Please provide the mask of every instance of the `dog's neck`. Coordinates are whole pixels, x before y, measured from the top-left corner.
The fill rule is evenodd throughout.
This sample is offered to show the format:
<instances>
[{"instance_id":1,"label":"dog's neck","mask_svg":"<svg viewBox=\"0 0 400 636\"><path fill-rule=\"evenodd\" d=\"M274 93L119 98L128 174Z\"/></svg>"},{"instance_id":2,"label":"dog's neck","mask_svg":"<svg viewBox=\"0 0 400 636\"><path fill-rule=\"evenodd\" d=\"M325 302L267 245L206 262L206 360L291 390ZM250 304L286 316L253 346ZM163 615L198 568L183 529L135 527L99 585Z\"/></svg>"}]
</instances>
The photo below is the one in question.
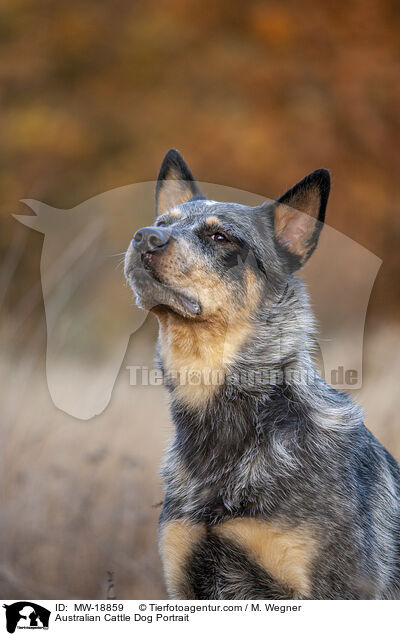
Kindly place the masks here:
<instances>
[{"instance_id":1,"label":"dog's neck","mask_svg":"<svg viewBox=\"0 0 400 636\"><path fill-rule=\"evenodd\" d=\"M239 316L228 323L218 317L205 321L190 321L169 313L159 319L160 331L158 348L164 374L166 385L171 392L173 399L194 410L201 409L214 401L221 388L226 383L226 375L232 366L239 351L251 332L252 326L247 316Z\"/></svg>"},{"instance_id":2,"label":"dog's neck","mask_svg":"<svg viewBox=\"0 0 400 636\"><path fill-rule=\"evenodd\" d=\"M172 401L194 412L203 410L226 398L226 390L244 399L254 397L260 399L277 385L288 384L292 381L288 370L298 378L304 370L315 372L309 355L313 345L314 323L302 282L293 277L279 303L272 303L266 299L255 308L242 308L234 313L228 308L225 315L218 314L203 320L189 320L170 312L159 312L157 316L159 320L160 330L158 346L158 353L167 387L171 393Z\"/></svg>"},{"instance_id":3,"label":"dog's neck","mask_svg":"<svg viewBox=\"0 0 400 636\"><path fill-rule=\"evenodd\" d=\"M176 323L174 316L160 326L159 352L167 386L171 397L171 410L175 426L175 434L163 470L164 478L172 497L184 500L189 511L201 510L213 493L226 493L221 498L237 506L243 493L258 489L257 478L260 467L268 471L272 484L295 473L309 444L313 446L316 430L327 431L327 436L331 441L334 435L343 435L343 424L360 419L360 413L352 402L329 387L316 372L311 358L313 330L313 321L302 290L294 285L279 306L262 308L251 317L246 338L229 363L224 369L225 373L220 384L202 387L188 381L183 390L178 384L180 378L175 374L170 375L169 361L181 350L189 356L193 355L193 367L198 369L199 359L209 367L212 356L207 356L207 347L215 347L217 332L221 339L231 336L227 327L219 332L212 331L207 323Z\"/></svg>"}]
</instances>

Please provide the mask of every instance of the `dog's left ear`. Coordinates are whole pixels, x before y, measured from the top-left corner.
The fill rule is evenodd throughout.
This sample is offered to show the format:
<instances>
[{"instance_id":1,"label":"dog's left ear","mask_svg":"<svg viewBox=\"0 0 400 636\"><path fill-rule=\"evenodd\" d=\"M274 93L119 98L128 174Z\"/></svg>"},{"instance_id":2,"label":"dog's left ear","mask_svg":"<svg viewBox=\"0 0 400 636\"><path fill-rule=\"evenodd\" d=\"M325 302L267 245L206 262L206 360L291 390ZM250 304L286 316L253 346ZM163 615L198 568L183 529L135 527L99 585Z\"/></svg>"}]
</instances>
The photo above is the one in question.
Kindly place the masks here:
<instances>
[{"instance_id":1,"label":"dog's left ear","mask_svg":"<svg viewBox=\"0 0 400 636\"><path fill-rule=\"evenodd\" d=\"M193 199L204 199L191 172L180 153L176 149L172 149L167 152L164 158L158 175L155 195L156 201L156 216L162 214L168 210L181 204Z\"/></svg>"},{"instance_id":2,"label":"dog's left ear","mask_svg":"<svg viewBox=\"0 0 400 636\"><path fill-rule=\"evenodd\" d=\"M304 265L316 247L324 221L327 202L330 190L330 176L328 171L324 169L319 169L307 176L301 181L279 198L275 205L274 212L274 227L275 239L289 266L290 271L294 271Z\"/></svg>"}]
</instances>

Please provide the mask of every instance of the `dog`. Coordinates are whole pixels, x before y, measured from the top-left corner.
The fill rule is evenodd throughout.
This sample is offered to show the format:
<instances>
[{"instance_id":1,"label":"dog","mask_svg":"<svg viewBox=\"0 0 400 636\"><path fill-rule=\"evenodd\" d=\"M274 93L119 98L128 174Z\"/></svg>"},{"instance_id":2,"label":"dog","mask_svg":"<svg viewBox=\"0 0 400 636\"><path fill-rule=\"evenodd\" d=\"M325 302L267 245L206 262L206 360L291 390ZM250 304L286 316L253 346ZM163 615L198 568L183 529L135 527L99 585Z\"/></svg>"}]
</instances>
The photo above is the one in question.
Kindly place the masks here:
<instances>
[{"instance_id":1,"label":"dog","mask_svg":"<svg viewBox=\"0 0 400 636\"><path fill-rule=\"evenodd\" d=\"M275 201L252 207L206 199L181 155L171 149L163 159L156 186L156 220L153 226L137 230L126 253L124 272L141 308L154 312L159 322L157 357L169 395L175 434L167 452L161 473L165 483L165 497L159 523L159 546L169 597L184 599L392 599L400 597L400 469L395 460L364 425L361 409L347 394L336 391L317 374L312 358L315 335L315 324L303 282L295 275L315 250L323 224L330 188L330 173L322 168L307 176Z\"/></svg>"}]
</instances>

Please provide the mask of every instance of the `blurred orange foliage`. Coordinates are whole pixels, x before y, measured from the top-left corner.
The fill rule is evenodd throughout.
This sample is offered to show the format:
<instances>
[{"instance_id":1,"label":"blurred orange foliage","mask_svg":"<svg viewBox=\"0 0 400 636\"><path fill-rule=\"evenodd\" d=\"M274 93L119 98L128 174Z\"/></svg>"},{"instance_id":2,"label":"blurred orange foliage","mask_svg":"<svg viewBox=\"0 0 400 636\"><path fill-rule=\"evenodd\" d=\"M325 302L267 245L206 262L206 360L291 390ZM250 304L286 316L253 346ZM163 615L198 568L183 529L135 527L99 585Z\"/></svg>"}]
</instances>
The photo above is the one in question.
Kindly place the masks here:
<instances>
[{"instance_id":1,"label":"blurred orange foliage","mask_svg":"<svg viewBox=\"0 0 400 636\"><path fill-rule=\"evenodd\" d=\"M0 186L2 195L0 248L5 251L17 224L8 215L18 210L18 200L24 197L38 198L58 207L70 207L94 194L124 184L155 178L162 156L169 147L179 147L199 179L234 186L274 197L314 168L325 166L332 171L334 187L327 221L380 256L385 261L375 288L374 301L377 311L393 311L399 307L398 297L400 216L398 210L400 71L400 6L393 0L358 0L348 3L285 0L278 2L218 0L206 6L199 1L165 0L96 2L85 0L57 3L51 0L6 0L0 10L0 58L1 136ZM42 239L34 236L17 277L16 286L32 285Z\"/></svg>"}]
</instances>

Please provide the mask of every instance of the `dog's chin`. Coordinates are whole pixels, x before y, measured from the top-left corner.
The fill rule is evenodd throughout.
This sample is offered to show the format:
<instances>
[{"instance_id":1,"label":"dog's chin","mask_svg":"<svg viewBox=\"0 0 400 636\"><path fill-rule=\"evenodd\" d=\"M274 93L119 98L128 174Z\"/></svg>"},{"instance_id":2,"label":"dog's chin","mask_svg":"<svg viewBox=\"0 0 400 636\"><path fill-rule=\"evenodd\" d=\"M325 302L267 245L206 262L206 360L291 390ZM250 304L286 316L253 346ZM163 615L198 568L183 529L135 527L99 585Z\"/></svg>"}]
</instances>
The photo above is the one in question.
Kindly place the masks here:
<instances>
[{"instance_id":1,"label":"dog's chin","mask_svg":"<svg viewBox=\"0 0 400 636\"><path fill-rule=\"evenodd\" d=\"M197 300L162 282L157 278L148 270L141 267L129 271L128 280L136 296L138 305L143 309L151 311L155 313L164 312L172 312L184 318L191 319L199 318L201 315L201 308L200 304Z\"/></svg>"}]
</instances>

